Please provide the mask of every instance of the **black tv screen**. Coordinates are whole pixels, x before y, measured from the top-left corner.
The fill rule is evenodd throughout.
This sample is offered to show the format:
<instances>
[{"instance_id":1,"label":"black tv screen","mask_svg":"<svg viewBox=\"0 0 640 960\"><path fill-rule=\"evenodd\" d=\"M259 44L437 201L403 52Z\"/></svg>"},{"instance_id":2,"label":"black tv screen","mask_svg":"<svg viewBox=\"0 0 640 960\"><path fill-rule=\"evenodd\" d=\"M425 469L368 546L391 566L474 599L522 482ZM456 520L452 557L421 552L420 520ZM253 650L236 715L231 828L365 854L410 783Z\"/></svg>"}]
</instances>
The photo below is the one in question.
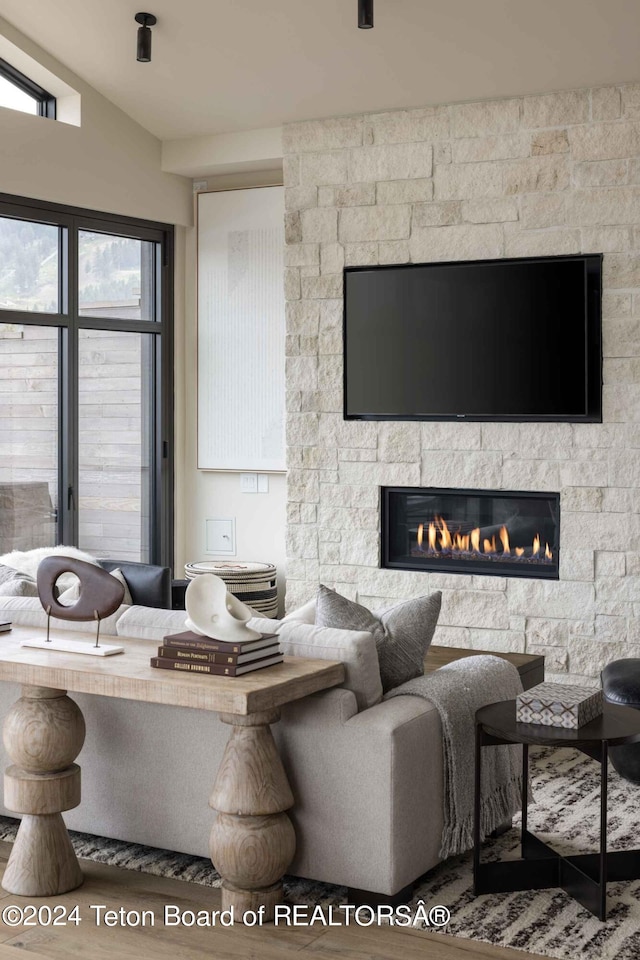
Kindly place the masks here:
<instances>
[{"instance_id":1,"label":"black tv screen","mask_svg":"<svg viewBox=\"0 0 640 960\"><path fill-rule=\"evenodd\" d=\"M601 342L601 255L574 256L355 268L345 269L344 340L344 413L346 419L572 421L601 421Z\"/></svg>"}]
</instances>

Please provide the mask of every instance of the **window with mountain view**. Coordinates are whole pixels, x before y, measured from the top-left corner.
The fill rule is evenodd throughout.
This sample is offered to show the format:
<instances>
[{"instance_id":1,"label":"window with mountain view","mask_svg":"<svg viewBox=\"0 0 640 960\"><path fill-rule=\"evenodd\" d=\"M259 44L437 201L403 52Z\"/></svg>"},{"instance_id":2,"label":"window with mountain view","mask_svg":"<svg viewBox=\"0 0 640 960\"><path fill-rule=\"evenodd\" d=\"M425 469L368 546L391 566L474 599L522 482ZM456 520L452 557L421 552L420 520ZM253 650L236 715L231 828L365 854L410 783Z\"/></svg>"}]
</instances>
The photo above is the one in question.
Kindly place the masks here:
<instances>
[{"instance_id":1,"label":"window with mountain view","mask_svg":"<svg viewBox=\"0 0 640 960\"><path fill-rule=\"evenodd\" d=\"M0 310L20 310L36 312L59 313L59 261L60 227L47 224L0 217Z\"/></svg>"},{"instance_id":2,"label":"window with mountain view","mask_svg":"<svg viewBox=\"0 0 640 960\"><path fill-rule=\"evenodd\" d=\"M170 563L171 556L171 422L170 234L167 228L95 214L47 208L34 202L34 208L0 197L0 547L0 553L60 543L75 544L95 555L125 560Z\"/></svg>"}]
</instances>

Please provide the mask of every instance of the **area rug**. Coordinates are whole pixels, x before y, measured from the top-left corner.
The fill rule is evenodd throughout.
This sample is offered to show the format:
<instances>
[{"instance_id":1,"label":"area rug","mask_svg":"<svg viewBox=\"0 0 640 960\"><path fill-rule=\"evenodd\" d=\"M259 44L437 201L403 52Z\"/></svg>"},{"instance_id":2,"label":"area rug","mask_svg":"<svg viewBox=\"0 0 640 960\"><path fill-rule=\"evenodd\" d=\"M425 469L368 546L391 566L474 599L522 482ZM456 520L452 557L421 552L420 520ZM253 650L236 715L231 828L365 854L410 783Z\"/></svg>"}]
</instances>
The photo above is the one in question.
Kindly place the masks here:
<instances>
[{"instance_id":1,"label":"area rug","mask_svg":"<svg viewBox=\"0 0 640 960\"><path fill-rule=\"evenodd\" d=\"M424 876L417 885L411 907L423 901L427 908L442 904L448 908L452 917L442 933L504 946L562 960L637 960L640 956L640 881L610 884L608 890L608 920L603 924L561 890L531 891L473 897L471 854L467 854L449 860ZM530 750L535 802L529 809L529 829L564 853L594 852L598 846L599 814L599 765L573 750ZM71 832L72 841L78 857L132 870L216 887L221 879L207 859ZM608 845L610 850L640 847L640 789L622 779L610 767ZM284 887L285 901L325 907L348 903L346 888L287 876ZM516 817L513 829L483 846L483 859L519 857L519 823ZM17 821L0 817L0 840L14 840Z\"/></svg>"}]
</instances>

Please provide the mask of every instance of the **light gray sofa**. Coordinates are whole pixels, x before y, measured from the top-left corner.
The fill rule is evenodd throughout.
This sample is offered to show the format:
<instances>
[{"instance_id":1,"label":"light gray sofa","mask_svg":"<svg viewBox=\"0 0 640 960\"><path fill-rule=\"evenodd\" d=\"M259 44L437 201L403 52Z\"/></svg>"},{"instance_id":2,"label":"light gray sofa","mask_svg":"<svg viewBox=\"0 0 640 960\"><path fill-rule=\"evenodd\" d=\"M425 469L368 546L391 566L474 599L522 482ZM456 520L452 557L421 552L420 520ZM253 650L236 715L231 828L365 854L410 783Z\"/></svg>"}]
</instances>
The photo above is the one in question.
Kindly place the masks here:
<instances>
[{"instance_id":1,"label":"light gray sofa","mask_svg":"<svg viewBox=\"0 0 640 960\"><path fill-rule=\"evenodd\" d=\"M315 628L293 617L282 622L266 621L278 630L285 653L344 660L346 667L346 684L287 706L273 730L292 784L296 805L290 813L297 833L297 853L288 873L392 897L437 863L442 829L442 740L439 714L431 704L416 697L404 696L382 702L375 644L370 634ZM230 729L206 711L73 694L86 718L87 738L78 760L82 769L82 804L64 816L71 829L208 857L208 839L214 815L207 802ZM183 629L185 612L125 606L110 619L109 631L121 637L133 636L149 640L150 656L165 634ZM21 624L44 625L44 612L33 598L2 598L0 616ZM0 682L0 715L21 695L18 687ZM75 625L55 623L66 630ZM265 620L254 625L265 630Z\"/></svg>"}]
</instances>

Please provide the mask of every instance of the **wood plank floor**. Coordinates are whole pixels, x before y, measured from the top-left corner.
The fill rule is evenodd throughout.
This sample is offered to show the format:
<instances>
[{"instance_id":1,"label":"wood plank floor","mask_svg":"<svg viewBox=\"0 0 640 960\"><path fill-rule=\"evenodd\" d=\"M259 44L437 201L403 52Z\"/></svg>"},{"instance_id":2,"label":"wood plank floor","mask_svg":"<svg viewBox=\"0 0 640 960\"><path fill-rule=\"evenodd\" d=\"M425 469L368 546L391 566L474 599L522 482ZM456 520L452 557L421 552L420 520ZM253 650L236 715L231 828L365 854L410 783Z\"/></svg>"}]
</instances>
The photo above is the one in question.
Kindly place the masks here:
<instances>
[{"instance_id":1,"label":"wood plank floor","mask_svg":"<svg viewBox=\"0 0 640 960\"><path fill-rule=\"evenodd\" d=\"M77 903L82 921L79 925L9 927L0 920L0 960L19 960L27 955L30 960L192 960L292 960L295 952L300 960L474 960L538 960L530 954L436 934L390 927L361 928L356 926L324 927L318 925L290 928L270 925L250 928L238 924L231 928L166 927L162 922L165 904L174 904L182 910L219 910L219 892L203 886L128 871L81 860L86 883L80 888L68 894L48 900L20 898L0 890L0 912L8 905L63 905L70 911ZM91 905L102 905L109 910L153 911L156 925L134 927L97 925ZM0 872L4 870L11 844L0 843Z\"/></svg>"}]
</instances>

